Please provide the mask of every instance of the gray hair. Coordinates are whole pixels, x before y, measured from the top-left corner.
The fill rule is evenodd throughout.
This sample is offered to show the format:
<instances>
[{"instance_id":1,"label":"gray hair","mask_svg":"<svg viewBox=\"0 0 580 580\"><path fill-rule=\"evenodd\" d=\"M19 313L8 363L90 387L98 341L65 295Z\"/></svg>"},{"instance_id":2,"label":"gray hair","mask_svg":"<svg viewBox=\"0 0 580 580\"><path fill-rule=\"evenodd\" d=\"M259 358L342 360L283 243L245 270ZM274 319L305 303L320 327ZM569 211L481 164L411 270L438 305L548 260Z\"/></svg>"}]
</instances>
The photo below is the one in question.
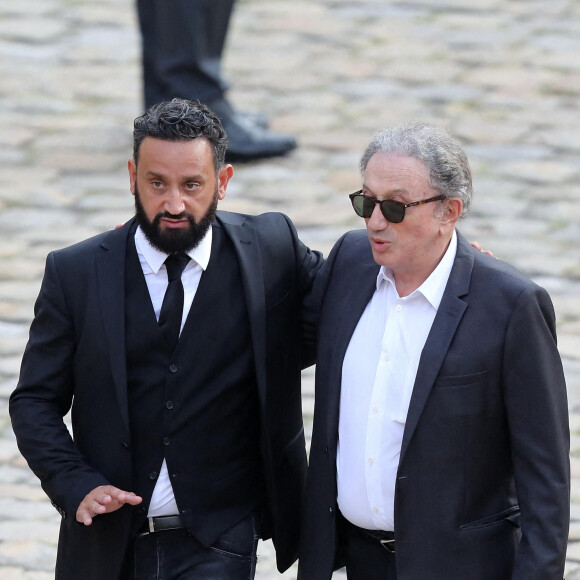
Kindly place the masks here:
<instances>
[{"instance_id":1,"label":"gray hair","mask_svg":"<svg viewBox=\"0 0 580 580\"><path fill-rule=\"evenodd\" d=\"M385 153L416 158L424 164L429 172L431 188L439 195L443 195L447 198L457 197L463 201L463 209L460 217L465 217L469 211L473 193L471 171L467 157L462 147L447 131L442 128L419 123L408 123L377 131L360 159L360 170L363 177L371 157L377 153Z\"/></svg>"}]
</instances>

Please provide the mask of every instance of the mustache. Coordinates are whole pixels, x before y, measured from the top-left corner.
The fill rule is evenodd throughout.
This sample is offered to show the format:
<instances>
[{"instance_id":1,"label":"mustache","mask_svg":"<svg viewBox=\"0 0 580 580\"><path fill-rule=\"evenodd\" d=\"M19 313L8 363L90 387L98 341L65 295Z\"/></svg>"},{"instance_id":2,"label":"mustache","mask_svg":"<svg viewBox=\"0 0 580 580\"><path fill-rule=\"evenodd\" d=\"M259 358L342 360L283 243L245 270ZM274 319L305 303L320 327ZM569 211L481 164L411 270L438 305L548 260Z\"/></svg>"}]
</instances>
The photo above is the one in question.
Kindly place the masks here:
<instances>
[{"instance_id":1,"label":"mustache","mask_svg":"<svg viewBox=\"0 0 580 580\"><path fill-rule=\"evenodd\" d=\"M190 221L195 221L193 217L190 213L184 211L177 214L172 214L168 211L164 211L157 214L156 216L156 220L159 220L163 218L179 220L186 219Z\"/></svg>"}]
</instances>

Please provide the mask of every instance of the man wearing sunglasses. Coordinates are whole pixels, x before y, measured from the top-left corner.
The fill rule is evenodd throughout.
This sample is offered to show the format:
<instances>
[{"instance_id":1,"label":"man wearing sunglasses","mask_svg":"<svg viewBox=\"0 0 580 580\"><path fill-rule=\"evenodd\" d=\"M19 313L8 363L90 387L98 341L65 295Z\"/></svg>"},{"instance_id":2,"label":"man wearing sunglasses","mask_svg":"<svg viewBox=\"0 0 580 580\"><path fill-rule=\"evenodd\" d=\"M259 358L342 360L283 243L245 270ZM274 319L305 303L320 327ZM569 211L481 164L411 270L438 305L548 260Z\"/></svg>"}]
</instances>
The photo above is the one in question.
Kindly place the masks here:
<instances>
[{"instance_id":1,"label":"man wearing sunglasses","mask_svg":"<svg viewBox=\"0 0 580 580\"><path fill-rule=\"evenodd\" d=\"M361 159L363 188L350 196L354 211L365 220L366 230L351 231L339 240L319 274L314 289L314 312L319 307L315 410L299 571L300 580L326 580L338 566L346 565L348 580L562 580L569 522L569 433L565 382L556 343L554 311L548 293L508 265L474 250L456 230L456 222L468 212L472 195L471 171L462 147L442 129L412 123L377 133Z\"/></svg>"}]
</instances>

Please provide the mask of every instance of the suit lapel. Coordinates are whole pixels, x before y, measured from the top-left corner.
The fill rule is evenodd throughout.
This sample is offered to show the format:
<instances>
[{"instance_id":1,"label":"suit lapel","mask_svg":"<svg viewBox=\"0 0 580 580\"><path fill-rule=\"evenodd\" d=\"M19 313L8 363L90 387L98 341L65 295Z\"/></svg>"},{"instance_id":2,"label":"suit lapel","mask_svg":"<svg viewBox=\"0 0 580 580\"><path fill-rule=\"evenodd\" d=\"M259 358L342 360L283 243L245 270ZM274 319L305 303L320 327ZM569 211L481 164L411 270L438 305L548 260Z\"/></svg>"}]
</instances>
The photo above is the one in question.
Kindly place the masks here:
<instances>
[{"instance_id":1,"label":"suit lapel","mask_svg":"<svg viewBox=\"0 0 580 580\"><path fill-rule=\"evenodd\" d=\"M444 294L423 350L420 360L406 421L401 450L400 463L404 456L434 384L452 340L468 305L468 301L464 297L468 294L473 262L473 256L470 244L457 232L458 242L456 256Z\"/></svg>"},{"instance_id":2,"label":"suit lapel","mask_svg":"<svg viewBox=\"0 0 580 580\"><path fill-rule=\"evenodd\" d=\"M102 319L109 350L111 369L119 406L127 430L129 430L129 419L127 393L127 382L125 336L125 268L127 239L133 219L120 229L111 232L101 243L101 252L96 261L96 274Z\"/></svg>"},{"instance_id":3,"label":"suit lapel","mask_svg":"<svg viewBox=\"0 0 580 580\"><path fill-rule=\"evenodd\" d=\"M225 212L218 212L217 220L227 234L235 249L239 262L248 312L255 361L266 361L266 331L264 306L265 300L262 259L259 245L254 228L244 226L246 220L242 215ZM260 403L263 409L266 403L266 368L264 364L256 364L255 367Z\"/></svg>"},{"instance_id":4,"label":"suit lapel","mask_svg":"<svg viewBox=\"0 0 580 580\"><path fill-rule=\"evenodd\" d=\"M327 433L327 441L336 442L338 430L342 369L344 358L353 333L362 315L376 288L377 276L380 268L373 259L366 234L356 249L356 270L352 270L349 262L345 274L333 275L333 280L340 279L341 283L329 294L323 299L339 300L340 304L336 307L330 304L323 304L323 309L328 306L330 312L341 314L334 316L329 325L324 327L324 333L328 336L334 336L331 350L325 354L329 357L329 376L317 382L328 386L326 393L327 400L321 405L328 410ZM322 369L327 366L321 364Z\"/></svg>"}]
</instances>

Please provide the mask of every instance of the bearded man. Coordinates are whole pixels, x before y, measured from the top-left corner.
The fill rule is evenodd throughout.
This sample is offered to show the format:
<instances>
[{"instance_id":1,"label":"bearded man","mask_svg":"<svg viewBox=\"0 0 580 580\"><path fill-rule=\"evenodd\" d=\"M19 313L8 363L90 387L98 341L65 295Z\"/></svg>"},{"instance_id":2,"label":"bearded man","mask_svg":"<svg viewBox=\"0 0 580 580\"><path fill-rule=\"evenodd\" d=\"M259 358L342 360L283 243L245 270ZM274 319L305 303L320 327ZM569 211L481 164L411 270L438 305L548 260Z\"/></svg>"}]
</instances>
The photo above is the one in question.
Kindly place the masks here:
<instances>
[{"instance_id":1,"label":"bearded man","mask_svg":"<svg viewBox=\"0 0 580 580\"><path fill-rule=\"evenodd\" d=\"M296 560L306 458L300 399L300 369L313 363L314 351L302 337L302 298L309 291L322 257L301 244L289 219L279 213L251 216L216 211L234 171L225 161L227 138L219 119L201 103L177 99L152 107L134 123L134 154L128 165L136 216L122 227L49 254L17 388L10 398L10 413L20 449L62 518L55 575L57 580L254 578L258 537L273 539L281 572ZM72 435L62 419L71 411Z\"/></svg>"}]
</instances>

